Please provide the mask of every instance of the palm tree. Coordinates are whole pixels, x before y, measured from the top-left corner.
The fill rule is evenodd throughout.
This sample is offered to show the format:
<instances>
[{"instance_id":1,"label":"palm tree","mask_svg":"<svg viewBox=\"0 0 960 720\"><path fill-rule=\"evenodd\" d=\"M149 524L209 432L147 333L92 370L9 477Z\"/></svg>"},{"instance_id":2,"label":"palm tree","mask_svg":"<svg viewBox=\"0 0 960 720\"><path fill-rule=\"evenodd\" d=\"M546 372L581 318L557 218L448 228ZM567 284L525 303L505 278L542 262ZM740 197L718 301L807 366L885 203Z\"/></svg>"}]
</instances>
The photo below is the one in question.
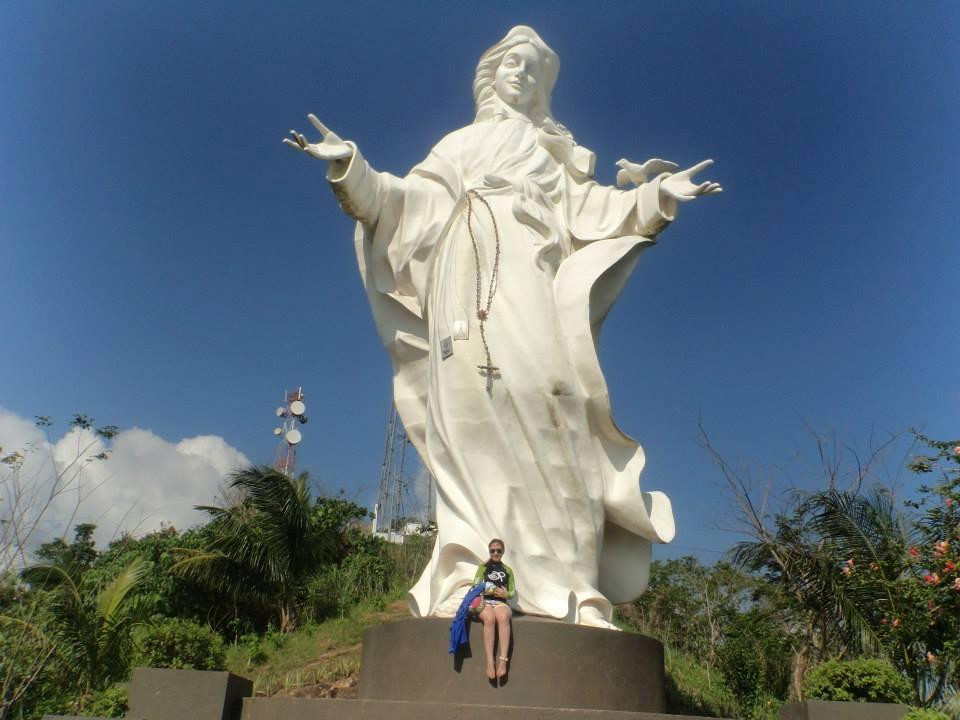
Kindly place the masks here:
<instances>
[{"instance_id":1,"label":"palm tree","mask_svg":"<svg viewBox=\"0 0 960 720\"><path fill-rule=\"evenodd\" d=\"M52 597L46 629L37 626L36 631L43 633L56 656L78 681L78 685L84 693L102 689L125 675L128 669L131 646L131 631L137 619L130 596L149 571L149 563L137 557L118 576L94 593L83 587L82 576L58 565L36 565L22 572L23 579L34 586L47 588Z\"/></svg>"},{"instance_id":2,"label":"palm tree","mask_svg":"<svg viewBox=\"0 0 960 720\"><path fill-rule=\"evenodd\" d=\"M734 563L754 571L762 571L784 594L798 619L796 630L800 639L794 658L792 692L797 695L809 659L820 661L852 653L878 654L883 651L879 632L883 618L897 615L904 600L890 590L892 584L905 570L905 550L909 542L908 531L890 493L880 490L868 492L831 488L797 497L791 512L776 516L773 528L755 540L739 543L732 551ZM870 573L870 581L860 581L854 573Z\"/></svg>"},{"instance_id":3,"label":"palm tree","mask_svg":"<svg viewBox=\"0 0 960 720\"><path fill-rule=\"evenodd\" d=\"M212 538L208 547L202 550L180 549L181 558L172 569L236 598L240 595L260 601L264 606L279 605L280 631L287 632L295 629L297 622L297 600L303 596L308 581L322 563L337 559L340 552L339 532L347 516L363 509L350 503L348 512L327 527L327 515L318 516L319 505L312 501L305 473L294 479L268 466L250 466L232 472L230 486L239 490L243 500L229 507L199 506L213 518L208 527ZM335 527L336 533L327 532Z\"/></svg>"},{"instance_id":4,"label":"palm tree","mask_svg":"<svg viewBox=\"0 0 960 720\"><path fill-rule=\"evenodd\" d=\"M825 601L833 601L831 611L833 618L843 630L847 643L858 652L876 652L880 650L878 631L883 617L898 615L904 599L891 590L892 584L906 572L906 550L910 542L910 533L891 493L879 489L865 494L831 489L809 495L802 508L833 562L818 578L816 584ZM849 579L856 574L868 574L870 581L854 582Z\"/></svg>"}]
</instances>

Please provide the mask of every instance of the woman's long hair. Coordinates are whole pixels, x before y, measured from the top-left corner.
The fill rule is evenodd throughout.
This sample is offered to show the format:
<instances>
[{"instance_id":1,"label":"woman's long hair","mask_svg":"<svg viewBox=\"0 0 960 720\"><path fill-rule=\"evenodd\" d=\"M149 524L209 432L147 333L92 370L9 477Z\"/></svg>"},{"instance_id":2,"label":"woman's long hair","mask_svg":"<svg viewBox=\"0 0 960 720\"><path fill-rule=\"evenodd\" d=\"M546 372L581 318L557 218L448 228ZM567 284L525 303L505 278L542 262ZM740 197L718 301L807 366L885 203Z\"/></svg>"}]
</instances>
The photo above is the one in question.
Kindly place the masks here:
<instances>
[{"instance_id":1,"label":"woman's long hair","mask_svg":"<svg viewBox=\"0 0 960 720\"><path fill-rule=\"evenodd\" d=\"M527 42L537 49L540 56L541 82L537 86L530 117L536 126L552 125L568 136L570 134L554 120L550 107L552 91L556 81L559 69L559 57L542 39L533 29L527 26L516 26L511 29L503 39L484 52L477 66L473 88L473 93L476 110L475 123L481 122L497 118L499 104L494 85L496 73L504 57L511 48Z\"/></svg>"}]
</instances>

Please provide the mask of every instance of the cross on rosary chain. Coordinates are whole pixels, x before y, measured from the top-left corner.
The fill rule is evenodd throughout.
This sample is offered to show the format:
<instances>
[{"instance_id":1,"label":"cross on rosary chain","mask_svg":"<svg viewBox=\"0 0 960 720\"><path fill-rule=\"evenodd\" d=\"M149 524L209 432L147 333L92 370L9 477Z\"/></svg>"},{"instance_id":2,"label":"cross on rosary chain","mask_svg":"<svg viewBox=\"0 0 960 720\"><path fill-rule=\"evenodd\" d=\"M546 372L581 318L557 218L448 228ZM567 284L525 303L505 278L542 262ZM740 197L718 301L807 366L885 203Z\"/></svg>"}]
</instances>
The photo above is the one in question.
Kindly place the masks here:
<instances>
[{"instance_id":1,"label":"cross on rosary chain","mask_svg":"<svg viewBox=\"0 0 960 720\"><path fill-rule=\"evenodd\" d=\"M492 393L492 384L495 375L499 373L499 368L493 365L491 354L485 331L485 323L489 318L490 312L498 281L501 246L499 232L495 216L487 201L475 191L471 190L467 194L467 227L474 253L476 276L476 315L478 320L481 339L485 355L485 363L476 367L486 376L486 387L488 394ZM495 241L495 251L485 304L482 299L482 274L479 247L473 229L472 223L473 197L484 205L491 219L493 225Z\"/></svg>"}]
</instances>

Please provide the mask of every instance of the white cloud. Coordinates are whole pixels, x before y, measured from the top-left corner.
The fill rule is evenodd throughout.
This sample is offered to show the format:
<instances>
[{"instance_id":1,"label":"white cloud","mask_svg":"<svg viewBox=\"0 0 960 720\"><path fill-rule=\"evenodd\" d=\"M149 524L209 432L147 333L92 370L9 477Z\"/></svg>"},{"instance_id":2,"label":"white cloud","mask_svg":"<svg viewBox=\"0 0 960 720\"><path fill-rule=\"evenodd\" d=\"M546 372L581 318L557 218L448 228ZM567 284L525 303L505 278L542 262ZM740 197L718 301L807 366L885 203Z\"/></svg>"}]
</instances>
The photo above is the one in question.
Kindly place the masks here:
<instances>
[{"instance_id":1,"label":"white cloud","mask_svg":"<svg viewBox=\"0 0 960 720\"><path fill-rule=\"evenodd\" d=\"M121 431L108 442L88 430L72 429L54 442L48 441L43 431L28 420L0 408L0 456L22 449L27 449L20 472L21 485L30 490L32 501L27 514L35 518L52 497L30 542L31 547L50 538L71 533L73 526L81 522L96 523L98 545L125 532L140 535L170 524L182 530L203 521L205 516L192 507L215 502L228 472L249 462L245 455L218 436L206 435L170 442L145 429L134 428ZM0 483L5 492L10 488L11 469L0 465ZM10 503L0 503L0 515L10 512ZM108 460L96 460L95 456L108 450Z\"/></svg>"}]
</instances>

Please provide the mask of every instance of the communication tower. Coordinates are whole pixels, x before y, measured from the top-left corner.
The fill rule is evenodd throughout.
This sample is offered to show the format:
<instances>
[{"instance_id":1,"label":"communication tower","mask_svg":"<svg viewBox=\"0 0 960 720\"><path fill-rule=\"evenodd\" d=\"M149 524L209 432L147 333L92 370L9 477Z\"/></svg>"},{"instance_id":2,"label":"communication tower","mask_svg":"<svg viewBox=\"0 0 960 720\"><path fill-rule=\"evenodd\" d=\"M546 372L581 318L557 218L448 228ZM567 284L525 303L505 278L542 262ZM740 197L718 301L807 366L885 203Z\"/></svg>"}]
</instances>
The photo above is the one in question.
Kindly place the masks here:
<instances>
[{"instance_id":1,"label":"communication tower","mask_svg":"<svg viewBox=\"0 0 960 720\"><path fill-rule=\"evenodd\" d=\"M285 405L276 408L276 415L280 420L281 426L274 428L273 434L280 438L275 457L274 469L292 477L295 470L297 445L302 441L302 434L298 426L307 423L306 408L303 401L304 395L301 386L294 391L285 391L284 396Z\"/></svg>"},{"instance_id":2,"label":"communication tower","mask_svg":"<svg viewBox=\"0 0 960 720\"><path fill-rule=\"evenodd\" d=\"M393 542L402 542L404 535L417 532L433 518L433 497L432 477L427 473L417 473L426 477L427 488L418 487L417 479L408 475L406 466L407 448L410 442L395 406L391 405L387 426L384 456L381 471L378 500L374 510L373 532ZM426 500L426 512L421 499L424 495Z\"/></svg>"}]
</instances>

